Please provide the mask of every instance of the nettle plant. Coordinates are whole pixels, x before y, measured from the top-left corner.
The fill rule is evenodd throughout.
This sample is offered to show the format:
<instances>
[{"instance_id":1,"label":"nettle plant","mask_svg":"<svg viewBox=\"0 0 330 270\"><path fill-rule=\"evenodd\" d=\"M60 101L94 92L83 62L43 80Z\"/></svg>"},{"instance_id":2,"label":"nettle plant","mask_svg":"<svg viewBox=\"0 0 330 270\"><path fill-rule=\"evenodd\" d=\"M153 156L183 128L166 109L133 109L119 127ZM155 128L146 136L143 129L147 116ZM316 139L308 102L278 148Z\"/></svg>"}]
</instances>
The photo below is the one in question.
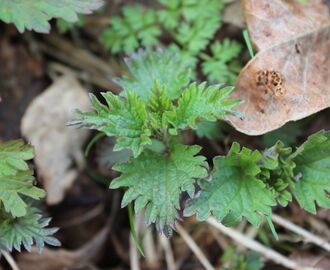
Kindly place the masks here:
<instances>
[{"instance_id":1,"label":"nettle plant","mask_svg":"<svg viewBox=\"0 0 330 270\"><path fill-rule=\"evenodd\" d=\"M197 219L202 221L211 216L228 226L238 223L243 217L257 227L265 216L272 228L269 217L274 206L279 205L284 207L295 197L301 207L312 213L316 213L316 204L322 207L330 207L330 201L327 194L330 190L330 133L323 131L313 135L297 149L288 148L280 141L270 148L262 152L245 148L234 142L227 155L215 157L211 166L206 162L206 158L199 154L201 147L197 145L184 145L181 134L189 129L194 130L200 121L214 121L225 118L227 114L235 113L235 107L241 101L228 99L233 88L216 85L192 83L190 74L184 61L176 54L169 52L154 52L148 51L132 55L126 62L132 76L117 79L117 83L123 88L121 95L117 96L110 92L101 92L105 105L95 96L91 95L94 112L77 112L77 119L70 124L97 130L108 136L116 138L115 151L130 149L132 154L129 160L115 165L114 169L122 174L111 182L110 189L125 188L125 193L122 200L122 208L133 202L136 215L144 209L145 220L147 224L155 223L157 230L170 237L175 227L175 220L180 218L181 205L183 205L183 216L190 216L196 214ZM191 197L186 201L182 201L184 192Z\"/></svg>"},{"instance_id":2,"label":"nettle plant","mask_svg":"<svg viewBox=\"0 0 330 270\"><path fill-rule=\"evenodd\" d=\"M27 161L33 158L33 148L29 145L24 144L23 140L15 140L0 144L0 256L2 251L11 251L14 249L21 251L22 246L29 251L34 243L40 253L45 244L59 246L60 242L52 236L59 229L55 228L48 228L51 218L43 218L39 209L33 206L35 201L45 196L45 192L41 189L35 186L33 172L28 166ZM21 34L25 29L47 34L50 30L49 21L53 18L61 18L67 22L74 22L78 20L78 14L88 14L103 5L102 0L36 0L32 1L20 0L2 0L0 3L0 20L9 23L13 23Z\"/></svg>"},{"instance_id":3,"label":"nettle plant","mask_svg":"<svg viewBox=\"0 0 330 270\"><path fill-rule=\"evenodd\" d=\"M238 57L239 57L242 47L240 43L227 38L221 41L214 41L214 37L217 32L222 26L222 13L225 6L224 1L214 0L157 0L153 5L147 7L140 4L128 5L124 5L122 9L122 16L117 16L111 17L109 21L110 27L104 30L101 37L101 43L114 54L121 53L133 53L136 49L157 46L165 46L170 50L178 53L189 63L193 73L196 73L197 64L201 62L201 71L208 81L213 81L224 82L234 84L237 76L242 67Z\"/></svg>"},{"instance_id":4,"label":"nettle plant","mask_svg":"<svg viewBox=\"0 0 330 270\"><path fill-rule=\"evenodd\" d=\"M23 0L0 0L0 20L1 20L7 23L13 23L21 34L25 29L43 33L49 33L50 29L49 21L53 18L58 18L64 21L68 23L73 23L79 21L78 14L89 14L94 10L100 8L103 4L103 0L35 0L31 1Z\"/></svg>"},{"instance_id":5,"label":"nettle plant","mask_svg":"<svg viewBox=\"0 0 330 270\"><path fill-rule=\"evenodd\" d=\"M34 185L34 180L33 171L29 169L28 164L25 162L33 158L33 149L30 145L26 145L22 140L15 140L0 144L0 250L11 251L14 249L21 251L21 246L30 251L33 244L35 243L40 253L45 243L55 246L59 246L60 242L52 236L58 229L56 228L47 228L51 218L43 218L37 208L32 206L33 200L37 200L45 196L45 192Z\"/></svg>"}]
</instances>

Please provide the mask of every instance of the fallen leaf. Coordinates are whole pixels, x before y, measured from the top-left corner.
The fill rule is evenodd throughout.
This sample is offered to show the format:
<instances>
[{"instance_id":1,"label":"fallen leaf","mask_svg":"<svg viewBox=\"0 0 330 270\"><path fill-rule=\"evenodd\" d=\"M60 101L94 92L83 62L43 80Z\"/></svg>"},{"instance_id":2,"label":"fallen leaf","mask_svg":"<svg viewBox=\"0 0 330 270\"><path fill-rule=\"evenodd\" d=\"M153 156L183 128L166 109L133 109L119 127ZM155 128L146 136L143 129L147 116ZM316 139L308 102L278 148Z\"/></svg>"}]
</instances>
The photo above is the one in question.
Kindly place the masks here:
<instances>
[{"instance_id":1,"label":"fallen leaf","mask_svg":"<svg viewBox=\"0 0 330 270\"><path fill-rule=\"evenodd\" d=\"M244 18L241 5L241 1L239 0L235 0L237 1L234 1L225 7L224 13L223 16L223 22L231 24L240 28L243 28L245 24Z\"/></svg>"},{"instance_id":2,"label":"fallen leaf","mask_svg":"<svg viewBox=\"0 0 330 270\"><path fill-rule=\"evenodd\" d=\"M313 267L313 269L326 270L328 270L330 265L330 256L326 254L322 255L314 255L308 252L304 252L294 251L290 256L290 258L297 262L300 265L307 267Z\"/></svg>"},{"instance_id":3,"label":"fallen leaf","mask_svg":"<svg viewBox=\"0 0 330 270\"><path fill-rule=\"evenodd\" d=\"M66 123L74 118L74 112L75 108L80 108L83 110L88 110L90 105L87 92L83 89L76 79L70 76L63 76L55 81L51 86L33 100L26 111L22 119L21 128L22 134L35 146L35 160L38 171L38 175L42 178L47 194L46 200L48 204L55 204L60 202L63 198L66 190L71 187L78 174L78 170L73 164L83 167L83 158L81 148L88 134L88 130L79 130L67 127Z\"/></svg>"},{"instance_id":4,"label":"fallen leaf","mask_svg":"<svg viewBox=\"0 0 330 270\"><path fill-rule=\"evenodd\" d=\"M280 127L289 121L301 119L330 106L330 10L323 0L309 0L307 4L302 4L294 0L245 0L243 3L248 27L251 40L258 52L254 58L247 64L238 77L237 84L233 93L233 97L238 97L245 102L238 107L241 113L240 117L231 116L227 118L237 130L250 135L260 135Z\"/></svg>"}]
</instances>

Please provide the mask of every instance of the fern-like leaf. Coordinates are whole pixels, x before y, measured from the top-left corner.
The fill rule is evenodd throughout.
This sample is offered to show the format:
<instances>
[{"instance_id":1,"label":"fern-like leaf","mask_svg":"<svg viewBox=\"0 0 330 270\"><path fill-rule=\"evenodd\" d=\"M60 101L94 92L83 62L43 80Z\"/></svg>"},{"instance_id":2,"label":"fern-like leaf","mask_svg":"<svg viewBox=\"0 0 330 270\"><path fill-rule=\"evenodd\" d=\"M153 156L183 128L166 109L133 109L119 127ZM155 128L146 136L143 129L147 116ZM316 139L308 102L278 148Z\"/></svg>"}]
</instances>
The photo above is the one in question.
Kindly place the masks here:
<instances>
[{"instance_id":1,"label":"fern-like leaf","mask_svg":"<svg viewBox=\"0 0 330 270\"><path fill-rule=\"evenodd\" d=\"M110 27L103 32L101 39L102 43L114 53L118 53L122 51L126 53L131 53L141 46L145 47L157 44L161 30L156 21L156 14L154 10L150 9L146 9L140 5L134 5L132 6L124 6L122 12L124 17L114 17L110 19Z\"/></svg>"},{"instance_id":2,"label":"fern-like leaf","mask_svg":"<svg viewBox=\"0 0 330 270\"><path fill-rule=\"evenodd\" d=\"M194 21L190 23L188 22L184 22L178 27L177 32L173 33L174 39L183 47L192 54L196 55L201 51L205 49L216 32L220 28L221 24L220 17L216 15L215 17L211 17L206 20L206 19L199 17Z\"/></svg>"},{"instance_id":3,"label":"fern-like leaf","mask_svg":"<svg viewBox=\"0 0 330 270\"><path fill-rule=\"evenodd\" d=\"M157 153L150 151L146 151L136 159L132 159L127 163L119 164L114 168L123 174L111 183L111 188L128 187L122 201L122 208L135 199L135 212L138 213L146 206L145 216L146 224L155 223L158 230L163 232L167 235L171 235L175 220L178 216L177 210L180 208L180 195L186 190L190 196L193 196L195 189L194 184L196 179L205 177L207 174L207 164L203 156L195 156L200 150L200 146L186 146L178 144L172 144L169 154L161 153Z\"/></svg>"},{"instance_id":4,"label":"fern-like leaf","mask_svg":"<svg viewBox=\"0 0 330 270\"><path fill-rule=\"evenodd\" d=\"M125 148L131 149L136 158L142 151L145 145L151 144L151 140L150 138L151 132L148 126L147 112L145 104L134 92L129 92L127 95L127 99L113 94L110 92L101 93L107 104L107 106L103 105L94 95L91 95L91 101L95 112L89 112L85 113L77 111L77 120L68 123L72 125L78 125L82 127L86 127L104 132L108 136L115 136L117 140L114 150L118 151Z\"/></svg>"},{"instance_id":5,"label":"fern-like leaf","mask_svg":"<svg viewBox=\"0 0 330 270\"><path fill-rule=\"evenodd\" d=\"M151 118L151 121L154 129L166 129L168 125L166 114L170 112L175 110L175 107L170 99L168 98L166 88L165 86L160 87L156 83L151 97L149 99L147 104L148 111Z\"/></svg>"},{"instance_id":6,"label":"fern-like leaf","mask_svg":"<svg viewBox=\"0 0 330 270\"><path fill-rule=\"evenodd\" d=\"M16 218L11 217L7 215L7 213L2 213L0 208L0 249L11 251L15 249L20 252L22 244L26 250L30 251L33 244L35 243L39 252L43 249L45 243L54 246L60 246L60 242L52 236L58 229L56 228L45 228L48 226L51 219L49 218L42 218L42 217L37 209L32 207L29 207L27 212L24 216Z\"/></svg>"},{"instance_id":7,"label":"fern-like leaf","mask_svg":"<svg viewBox=\"0 0 330 270\"><path fill-rule=\"evenodd\" d=\"M143 100L147 100L151 95L156 81L159 86L166 86L167 96L172 100L179 97L183 88L188 84L191 78L191 74L189 66L189 63L183 60L177 52L171 51L141 51L126 59L126 63L132 76L114 80L124 89L137 93Z\"/></svg>"},{"instance_id":8,"label":"fern-like leaf","mask_svg":"<svg viewBox=\"0 0 330 270\"><path fill-rule=\"evenodd\" d=\"M208 80L212 81L216 81L222 83L227 83L234 84L237 76L239 72L235 72L236 70L231 69L231 64L236 58L236 61L242 49L242 45L234 40L225 39L221 42L216 42L211 45L211 55L202 54L202 58L204 59L202 66L203 73L207 76ZM242 68L238 68L239 71Z\"/></svg>"},{"instance_id":9,"label":"fern-like leaf","mask_svg":"<svg viewBox=\"0 0 330 270\"><path fill-rule=\"evenodd\" d=\"M234 113L233 108L241 102L238 100L227 100L232 90L232 87L228 87L220 89L220 85L215 85L207 87L205 83L199 84L193 83L186 88L183 92L182 95L178 101L178 106L177 110L173 112L169 112L167 116L169 121L174 127L171 131L172 134L176 134L178 129L183 129L189 127L195 129L198 121L204 120L213 121L224 118L225 115L229 113Z\"/></svg>"},{"instance_id":10,"label":"fern-like leaf","mask_svg":"<svg viewBox=\"0 0 330 270\"><path fill-rule=\"evenodd\" d=\"M157 0L163 6L158 12L158 17L164 28L168 30L176 42L180 44L187 52L194 55L198 54L201 50L205 49L209 42L213 37L215 33L221 26L221 12L224 6L223 1L213 0L169 0L171 1L163 0Z\"/></svg>"}]
</instances>

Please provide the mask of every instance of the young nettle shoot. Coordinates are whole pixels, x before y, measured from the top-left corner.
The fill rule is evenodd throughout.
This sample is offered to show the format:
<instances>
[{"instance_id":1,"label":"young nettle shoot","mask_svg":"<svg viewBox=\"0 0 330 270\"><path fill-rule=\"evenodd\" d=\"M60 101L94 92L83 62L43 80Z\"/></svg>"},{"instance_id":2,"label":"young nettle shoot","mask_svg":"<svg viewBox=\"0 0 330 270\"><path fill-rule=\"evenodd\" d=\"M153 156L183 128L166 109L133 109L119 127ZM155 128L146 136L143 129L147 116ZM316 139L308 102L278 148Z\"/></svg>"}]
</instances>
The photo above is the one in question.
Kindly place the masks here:
<instances>
[{"instance_id":1,"label":"young nettle shoot","mask_svg":"<svg viewBox=\"0 0 330 270\"><path fill-rule=\"evenodd\" d=\"M226 118L226 115L236 113L235 108L241 101L230 99L232 88L193 82L184 60L177 54L167 51L147 51L132 55L127 61L131 76L116 80L123 88L121 95L117 96L110 92L101 93L104 99L105 104L91 94L93 112L77 112L77 118L71 123L79 126L97 130L117 139L114 150L131 149L132 155L129 160L115 165L114 169L122 175L111 181L110 189L125 188L125 193L122 200L122 208L133 202L136 215L144 209L145 220L147 224L154 223L159 231L170 237L175 227L175 220L179 218L182 205L184 217L196 214L197 220L205 220L211 216L228 226L236 225L243 217L257 227L265 216L274 234L275 231L270 219L272 208L278 205L285 207L294 197L303 208L312 213L316 213L316 204L322 207L330 207L330 201L327 194L330 186L330 132L322 131L313 135L297 149L288 148L280 141L266 151L251 150L234 143L226 156L215 157L212 164L208 164L205 157L199 154L201 147L197 145L185 145L182 141L182 132L189 129L194 130L201 121L215 121ZM182 193L187 193L190 198L187 202L182 201Z\"/></svg>"}]
</instances>

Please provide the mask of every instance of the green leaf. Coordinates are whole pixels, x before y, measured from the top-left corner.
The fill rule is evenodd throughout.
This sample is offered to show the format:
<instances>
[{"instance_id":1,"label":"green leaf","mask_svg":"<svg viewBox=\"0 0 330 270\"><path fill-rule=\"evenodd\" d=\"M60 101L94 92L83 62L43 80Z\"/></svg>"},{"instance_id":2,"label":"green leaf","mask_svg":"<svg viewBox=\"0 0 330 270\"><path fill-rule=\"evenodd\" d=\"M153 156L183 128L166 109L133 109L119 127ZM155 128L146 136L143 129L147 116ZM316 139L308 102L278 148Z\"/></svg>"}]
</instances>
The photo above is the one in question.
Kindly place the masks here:
<instances>
[{"instance_id":1,"label":"green leaf","mask_svg":"<svg viewBox=\"0 0 330 270\"><path fill-rule=\"evenodd\" d=\"M251 40L247 29L244 29L243 32L243 36L247 47L249 52L250 58L253 58L255 54L254 55L254 51L253 49Z\"/></svg>"},{"instance_id":2,"label":"green leaf","mask_svg":"<svg viewBox=\"0 0 330 270\"><path fill-rule=\"evenodd\" d=\"M200 18L202 22L202 19L207 22L207 19L216 17L220 19L221 11L224 6L223 1L213 0L157 0L163 6L158 12L159 21L163 24L166 29L172 30L179 27L180 21L184 20L188 22L194 21Z\"/></svg>"},{"instance_id":3,"label":"green leaf","mask_svg":"<svg viewBox=\"0 0 330 270\"><path fill-rule=\"evenodd\" d=\"M44 192L33 185L34 180L33 173L29 169L26 161L33 158L33 148L29 145L24 144L23 140L15 140L0 144L0 205L3 204L5 210L13 215L13 216L18 217L25 215L27 206L20 195L24 195L33 198L38 199L44 196Z\"/></svg>"},{"instance_id":4,"label":"green leaf","mask_svg":"<svg viewBox=\"0 0 330 270\"><path fill-rule=\"evenodd\" d=\"M199 17L191 23L187 22L181 23L176 32L173 33L173 38L184 48L188 51L193 54L197 54L206 48L210 41L214 36L217 30L221 27L221 23L219 15L214 17L209 17L207 20L201 17Z\"/></svg>"},{"instance_id":5,"label":"green leaf","mask_svg":"<svg viewBox=\"0 0 330 270\"><path fill-rule=\"evenodd\" d=\"M221 25L221 20L222 10L224 6L223 1L211 0L185 0L181 1L175 0L177 1L160 1L165 7L159 11L159 18L160 20L176 42L188 52L196 56L201 50L205 49L214 35Z\"/></svg>"},{"instance_id":6,"label":"green leaf","mask_svg":"<svg viewBox=\"0 0 330 270\"><path fill-rule=\"evenodd\" d=\"M221 260L224 266L223 270L260 270L263 268L264 264L261 260L259 254L255 252L249 252L245 254L241 254L232 246L228 246L221 258Z\"/></svg>"},{"instance_id":7,"label":"green leaf","mask_svg":"<svg viewBox=\"0 0 330 270\"><path fill-rule=\"evenodd\" d=\"M25 216L17 218L13 218L9 216L5 213L2 213L0 208L0 249L11 251L15 249L20 252L21 250L21 246L23 245L25 249L29 251L31 250L31 246L35 243L39 252L43 249L45 243L54 246L60 246L60 242L52 236L58 229L56 228L45 228L48 226L51 219L49 218L42 218L37 209L28 206L28 211Z\"/></svg>"},{"instance_id":8,"label":"green leaf","mask_svg":"<svg viewBox=\"0 0 330 270\"><path fill-rule=\"evenodd\" d=\"M0 19L7 23L14 23L21 34L25 29L43 33L48 33L50 30L49 20L54 17L57 18L61 18L69 22L73 22L78 21L77 13L88 14L97 9L104 3L100 0L25 0L2 0L0 3Z\"/></svg>"},{"instance_id":9,"label":"green leaf","mask_svg":"<svg viewBox=\"0 0 330 270\"><path fill-rule=\"evenodd\" d=\"M301 207L312 213L316 213L316 204L324 208L330 208L330 201L329 197L330 187L330 132L321 131L309 137L306 142L301 145L292 155L291 157L296 164L294 171L296 183L295 181L294 195Z\"/></svg>"},{"instance_id":10,"label":"green leaf","mask_svg":"<svg viewBox=\"0 0 330 270\"><path fill-rule=\"evenodd\" d=\"M44 190L38 188L33 185L34 178L31 171L21 171L16 173L16 175L2 175L0 172L0 201L3 205L6 211L10 213L15 217L21 217L25 215L27 210L27 206L23 199L22 199L20 195L24 195L32 198L37 199L41 198L45 196Z\"/></svg>"},{"instance_id":11,"label":"green leaf","mask_svg":"<svg viewBox=\"0 0 330 270\"><path fill-rule=\"evenodd\" d=\"M224 7L224 1L212 0L184 0L178 2L182 2L182 14L186 21L193 21L197 18L206 19L214 17L221 19L222 11Z\"/></svg>"},{"instance_id":12,"label":"green leaf","mask_svg":"<svg viewBox=\"0 0 330 270\"><path fill-rule=\"evenodd\" d=\"M207 138L211 140L215 140L220 138L224 135L219 123L217 122L207 121L203 121L199 123L196 128L196 135L200 138Z\"/></svg>"},{"instance_id":13,"label":"green leaf","mask_svg":"<svg viewBox=\"0 0 330 270\"><path fill-rule=\"evenodd\" d=\"M202 53L202 57L204 60L202 67L203 73L207 76L208 80L213 81L217 81L217 82L234 84L236 80L238 73L231 69L230 63L234 60L238 60L237 59L242 49L242 45L236 41L230 40L226 38L221 42L216 42L211 45L211 56Z\"/></svg>"},{"instance_id":14,"label":"green leaf","mask_svg":"<svg viewBox=\"0 0 330 270\"><path fill-rule=\"evenodd\" d=\"M240 100L229 100L227 99L232 91L232 87L227 87L220 89L220 85L215 85L206 87L206 83L199 84L193 83L184 90L178 101L178 107L176 111L167 113L168 120L174 127L171 131L172 134L176 134L178 129L184 129L188 127L196 129L198 121L206 120L211 121L215 121L218 119L222 119L228 113L234 113L233 107L239 104Z\"/></svg>"},{"instance_id":15,"label":"green leaf","mask_svg":"<svg viewBox=\"0 0 330 270\"><path fill-rule=\"evenodd\" d=\"M156 22L156 12L151 9L146 9L140 5L134 5L130 6L124 6L122 10L123 17L114 17L110 19L110 23L111 27L105 30L102 35L101 41L107 49L111 49L112 53L117 53L121 52L130 53L134 52L140 46L146 47L152 45L158 44L158 37L161 33L161 29Z\"/></svg>"},{"instance_id":16,"label":"green leaf","mask_svg":"<svg viewBox=\"0 0 330 270\"><path fill-rule=\"evenodd\" d=\"M134 217L133 208L131 203L129 203L128 206L128 214L130 227L131 233L131 235L133 239L137 249L141 255L141 256L145 257L143 247L140 241L139 240L138 235L136 231L135 221Z\"/></svg>"},{"instance_id":17,"label":"green leaf","mask_svg":"<svg viewBox=\"0 0 330 270\"><path fill-rule=\"evenodd\" d=\"M300 121L297 122L290 122L286 124L282 127L274 131L269 132L262 136L262 141L263 145L267 147L271 147L273 145L279 140L283 142L286 146L290 146L297 142L297 137L301 135L303 132L304 123Z\"/></svg>"},{"instance_id":18,"label":"green leaf","mask_svg":"<svg viewBox=\"0 0 330 270\"><path fill-rule=\"evenodd\" d=\"M33 149L30 145L26 145L23 140L14 140L4 143L0 144L0 175L15 175L18 170L23 171L28 170L28 166L25 161L29 160L33 158Z\"/></svg>"},{"instance_id":19,"label":"green leaf","mask_svg":"<svg viewBox=\"0 0 330 270\"><path fill-rule=\"evenodd\" d=\"M293 170L296 166L293 160L289 158L289 154L291 154L292 150L290 147L284 147L284 142L279 141L272 147L267 149L263 152L263 156L260 164L261 172L260 179L267 185L267 189L271 191L274 197L279 204L284 207L292 200L292 191L295 185L294 182L294 175Z\"/></svg>"},{"instance_id":20,"label":"green leaf","mask_svg":"<svg viewBox=\"0 0 330 270\"><path fill-rule=\"evenodd\" d=\"M254 225L259 225L261 221L261 214L270 215L272 206L276 204L271 192L267 190L265 184L260 180L257 177L260 172L260 169L257 163L261 160L261 154L257 151L253 152L245 147L240 151L240 144L234 143L226 157L222 156L214 158L214 172L210 181L200 181L201 192L199 196L188 203L188 207L184 211L184 215L189 216L196 213L198 220L206 220L211 214L220 222L229 214L238 220L242 217L246 217L248 221Z\"/></svg>"},{"instance_id":21,"label":"green leaf","mask_svg":"<svg viewBox=\"0 0 330 270\"><path fill-rule=\"evenodd\" d=\"M159 3L162 4L162 8L156 12L159 20L164 26L167 29L171 29L169 30L176 28L179 24L181 17L181 5L182 1L180 0L158 0Z\"/></svg>"},{"instance_id":22,"label":"green leaf","mask_svg":"<svg viewBox=\"0 0 330 270\"><path fill-rule=\"evenodd\" d=\"M126 60L127 65L132 76L114 80L125 90L137 93L143 100L147 100L151 95L156 81L159 86L166 86L166 93L169 99L173 100L179 97L183 88L188 84L191 78L191 74L189 64L184 60L180 56L177 52L169 51L148 51L136 53Z\"/></svg>"},{"instance_id":23,"label":"green leaf","mask_svg":"<svg viewBox=\"0 0 330 270\"><path fill-rule=\"evenodd\" d=\"M198 57L190 52L184 49L185 48L180 48L177 44L173 43L171 45L170 43L166 50L168 50L168 51L176 54L181 60L181 62L184 62L186 66L186 68L190 70L190 78L191 80L195 80L197 79L196 68L199 61Z\"/></svg>"},{"instance_id":24,"label":"green leaf","mask_svg":"<svg viewBox=\"0 0 330 270\"><path fill-rule=\"evenodd\" d=\"M51 219L41 219L41 216L31 206L26 204L26 196L37 200L45 195L44 191L34 186L34 181L33 172L28 167L26 161L33 158L33 148L29 145L24 144L23 140L15 140L0 144L0 249L12 251L13 248L20 251L22 245L29 251L34 240L40 252L45 242L54 245L59 245L58 241L49 235L55 233L56 229L45 229Z\"/></svg>"},{"instance_id":25,"label":"green leaf","mask_svg":"<svg viewBox=\"0 0 330 270\"><path fill-rule=\"evenodd\" d=\"M251 251L253 252L249 252L247 256L247 264L246 269L242 269L245 270L259 270L263 269L264 265L264 263L261 259L259 254L257 252Z\"/></svg>"},{"instance_id":26,"label":"green leaf","mask_svg":"<svg viewBox=\"0 0 330 270\"><path fill-rule=\"evenodd\" d=\"M114 189L122 187L128 187L122 201L122 208L135 199L135 212L138 213L146 206L145 219L147 224L155 223L158 230L163 232L167 235L171 235L175 220L179 216L177 211L180 209L180 195L186 190L190 196L193 196L195 189L194 184L196 179L205 177L207 174L207 164L203 156L195 156L200 150L200 146L186 146L178 144L172 144L168 154L151 152L146 150L136 159L131 159L128 163L118 164L114 169L122 173L120 177L113 180L110 187Z\"/></svg>"},{"instance_id":27,"label":"green leaf","mask_svg":"<svg viewBox=\"0 0 330 270\"><path fill-rule=\"evenodd\" d=\"M142 151L145 145L151 144L151 131L148 126L148 117L145 103L133 92L128 92L127 99L123 97L117 96L109 92L103 92L102 94L108 106L103 105L95 96L91 94L91 101L95 112L77 112L77 120L71 121L70 124L97 130L103 132L108 136L116 136L117 141L113 151L118 151L127 148L132 150L134 157L137 157Z\"/></svg>"},{"instance_id":28,"label":"green leaf","mask_svg":"<svg viewBox=\"0 0 330 270\"><path fill-rule=\"evenodd\" d=\"M156 83L152 92L152 96L149 98L147 108L150 116L152 120L152 124L155 130L156 129L166 129L168 124L166 116L167 112L174 111L174 106L171 101L168 97L166 91L166 87L161 87L156 84L158 83Z\"/></svg>"},{"instance_id":29,"label":"green leaf","mask_svg":"<svg viewBox=\"0 0 330 270\"><path fill-rule=\"evenodd\" d=\"M72 29L76 27L80 28L84 26L85 22L85 17L82 15L78 15L78 21L74 22L69 22L63 19L57 19L56 22L56 26L60 33L65 33Z\"/></svg>"}]
</instances>

